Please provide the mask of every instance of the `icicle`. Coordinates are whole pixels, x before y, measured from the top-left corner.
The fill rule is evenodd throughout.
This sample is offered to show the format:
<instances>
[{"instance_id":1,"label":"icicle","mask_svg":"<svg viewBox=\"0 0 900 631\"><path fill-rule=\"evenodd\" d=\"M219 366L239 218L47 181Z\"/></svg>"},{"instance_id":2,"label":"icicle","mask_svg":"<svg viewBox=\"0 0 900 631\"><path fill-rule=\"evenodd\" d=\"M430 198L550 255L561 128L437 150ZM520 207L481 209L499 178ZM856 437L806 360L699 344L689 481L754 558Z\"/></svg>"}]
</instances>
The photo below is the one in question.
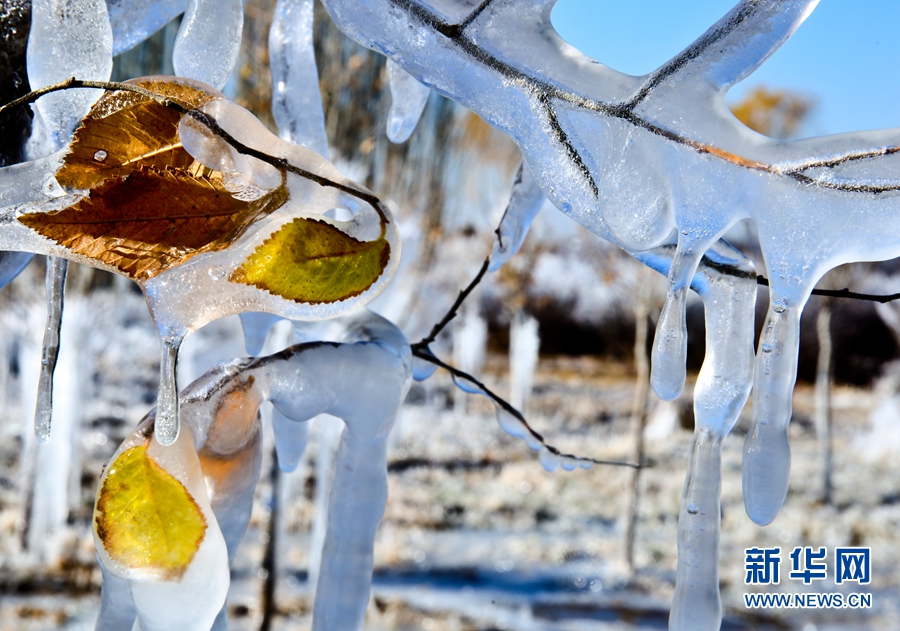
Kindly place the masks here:
<instances>
[{"instance_id":1,"label":"icicle","mask_svg":"<svg viewBox=\"0 0 900 631\"><path fill-rule=\"evenodd\" d=\"M106 0L113 34L113 54L117 55L130 49L148 38L162 28L173 19L185 11L187 0L155 0L151 2L144 0Z\"/></svg>"},{"instance_id":2,"label":"icicle","mask_svg":"<svg viewBox=\"0 0 900 631\"><path fill-rule=\"evenodd\" d=\"M391 91L391 103L387 127L387 136L391 142L400 144L405 142L413 132L422 114L430 94L430 89L405 71L392 60L388 59L387 64L388 78Z\"/></svg>"},{"instance_id":3,"label":"icicle","mask_svg":"<svg viewBox=\"0 0 900 631\"><path fill-rule=\"evenodd\" d=\"M507 261L518 252L526 237L530 226L542 207L545 197L527 165L523 161L518 169L507 206L497 231L497 238L492 251L489 271L493 272L498 270Z\"/></svg>"},{"instance_id":4,"label":"icicle","mask_svg":"<svg viewBox=\"0 0 900 631\"><path fill-rule=\"evenodd\" d=\"M720 525L721 452L723 440L736 422L749 394L753 371L753 344L756 285L750 261L732 260L721 261L747 270L743 278L720 274L710 266L705 266L698 275L703 277L698 284L704 303L706 326L706 357L698 378L694 393L695 432L681 504L678 526L678 560L675 593L669 621L669 631L717 631L721 624L721 603L719 594L718 549ZM709 255L721 254L720 247Z\"/></svg>"},{"instance_id":5,"label":"icicle","mask_svg":"<svg viewBox=\"0 0 900 631\"><path fill-rule=\"evenodd\" d=\"M27 50L27 70L30 86L35 89L64 80L75 75L84 79L108 80L112 66L112 32L104 0L32 0L32 21ZM38 442L44 444L49 438L52 410L52 382L58 348L67 262L50 256L47 269L48 317L36 410L35 431ZM37 102L36 106L49 133L52 146L57 150L67 144L74 128L100 94L100 90L77 90L70 94L56 93L45 96ZM38 161L37 168L51 165L58 156L50 156L48 160ZM53 179L41 176L41 186Z\"/></svg>"},{"instance_id":6,"label":"icicle","mask_svg":"<svg viewBox=\"0 0 900 631\"><path fill-rule=\"evenodd\" d=\"M668 275L667 296L658 321L651 358L651 385L655 393L663 400L674 400L681 394L686 379L687 333L685 317L687 292L704 251L716 240L700 240L690 231L686 230L679 235L677 248Z\"/></svg>"},{"instance_id":7,"label":"icicle","mask_svg":"<svg viewBox=\"0 0 900 631\"><path fill-rule=\"evenodd\" d=\"M278 316L262 312L246 312L239 315L244 335L246 352L252 356L256 356L261 353L265 344L269 331L275 323L282 319Z\"/></svg>"},{"instance_id":8,"label":"icicle","mask_svg":"<svg viewBox=\"0 0 900 631\"><path fill-rule=\"evenodd\" d=\"M272 420L278 464L281 470L289 473L295 471L299 465L306 449L308 440L309 422L299 422L289 419L276 409L272 408Z\"/></svg>"},{"instance_id":9,"label":"icicle","mask_svg":"<svg viewBox=\"0 0 900 631\"><path fill-rule=\"evenodd\" d=\"M478 313L477 307L465 309L455 328L453 346L454 363L461 370L469 374L480 374L483 366L487 340L487 324ZM466 397L458 392L454 398L454 406L457 413L461 415L465 413Z\"/></svg>"},{"instance_id":10,"label":"icicle","mask_svg":"<svg viewBox=\"0 0 900 631\"><path fill-rule=\"evenodd\" d=\"M323 560L324 549L328 526L328 503L329 491L336 454L340 440L342 429L340 420L324 413L314 420L317 428L316 463L316 490L314 500L314 514L310 532L310 541L308 575L308 580L312 593L316 593Z\"/></svg>"},{"instance_id":11,"label":"icicle","mask_svg":"<svg viewBox=\"0 0 900 631\"><path fill-rule=\"evenodd\" d=\"M272 76L273 96L272 113L278 127L281 138L304 146L327 159L329 154L313 41L314 0L278 0L269 34L269 53Z\"/></svg>"},{"instance_id":12,"label":"icicle","mask_svg":"<svg viewBox=\"0 0 900 631\"><path fill-rule=\"evenodd\" d=\"M540 341L538 329L539 325L535 318L519 312L513 319L510 328L510 375L511 387L510 402L514 408L523 411L531 393L535 371L538 360Z\"/></svg>"},{"instance_id":13,"label":"icicle","mask_svg":"<svg viewBox=\"0 0 900 631\"><path fill-rule=\"evenodd\" d=\"M168 446L173 444L178 437L180 428L179 399L176 379L178 354L183 336L172 338L163 338L160 372L160 383L158 394L157 408L154 426L156 438L161 445Z\"/></svg>"},{"instance_id":14,"label":"icicle","mask_svg":"<svg viewBox=\"0 0 900 631\"><path fill-rule=\"evenodd\" d=\"M743 489L745 509L751 520L760 525L767 525L774 520L787 495L790 470L790 447L788 437L788 427L792 413L792 396L796 375L799 347L799 316L803 305L792 305L772 291L770 308L760 338L754 377L754 392L751 427L744 444L743 469Z\"/></svg>"},{"instance_id":15,"label":"icicle","mask_svg":"<svg viewBox=\"0 0 900 631\"><path fill-rule=\"evenodd\" d=\"M241 0L190 0L179 29L173 53L173 65L177 75L201 81L219 90L225 86L237 62L243 26L243 9Z\"/></svg>"},{"instance_id":16,"label":"icicle","mask_svg":"<svg viewBox=\"0 0 900 631\"><path fill-rule=\"evenodd\" d=\"M41 366L35 415L35 435L39 444L46 444L50 437L53 396L53 377L58 357L64 300L65 280L69 261L50 256L47 262L46 282L47 286L47 317L43 343Z\"/></svg>"},{"instance_id":17,"label":"icicle","mask_svg":"<svg viewBox=\"0 0 900 631\"><path fill-rule=\"evenodd\" d=\"M722 616L718 575L718 546L720 525L721 451L723 437L715 432L697 431L694 438L689 466L690 472L686 479L679 517L678 550L678 569L676 581L676 589L669 621L669 631L719 631Z\"/></svg>"},{"instance_id":18,"label":"icicle","mask_svg":"<svg viewBox=\"0 0 900 631\"><path fill-rule=\"evenodd\" d=\"M35 89L76 76L81 79L108 80L112 69L112 32L105 0L32 0L32 22L27 51L27 72L31 88ZM66 144L74 127L87 112L90 106L101 94L101 90L75 90L64 93L60 92L42 97L37 104L57 150Z\"/></svg>"},{"instance_id":19,"label":"icicle","mask_svg":"<svg viewBox=\"0 0 900 631\"><path fill-rule=\"evenodd\" d=\"M376 530L382 518L387 498L387 471L386 436L376 440L358 438L353 431L343 431L337 454L328 502L328 533L325 542L320 573L313 610L313 631L352 630L361 628L369 596L373 563L373 543Z\"/></svg>"}]
</instances>

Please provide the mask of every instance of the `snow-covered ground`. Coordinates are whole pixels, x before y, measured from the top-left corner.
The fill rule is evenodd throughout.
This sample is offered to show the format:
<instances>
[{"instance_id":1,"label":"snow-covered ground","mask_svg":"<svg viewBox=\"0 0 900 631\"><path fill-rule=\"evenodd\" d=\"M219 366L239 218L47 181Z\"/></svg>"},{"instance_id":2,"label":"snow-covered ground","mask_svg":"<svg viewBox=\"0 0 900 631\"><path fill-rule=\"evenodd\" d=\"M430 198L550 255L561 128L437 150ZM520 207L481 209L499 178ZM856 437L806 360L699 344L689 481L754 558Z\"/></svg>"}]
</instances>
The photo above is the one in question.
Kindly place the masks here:
<instances>
[{"instance_id":1,"label":"snow-covered ground","mask_svg":"<svg viewBox=\"0 0 900 631\"><path fill-rule=\"evenodd\" d=\"M653 404L647 450L655 465L643 473L635 576L628 573L623 554L630 476L629 469L597 467L590 471L545 473L533 453L498 429L488 400L464 395L441 373L412 389L391 439L389 504L376 544L374 589L366 623L371 630L509 630L663 629L673 591L678 507L691 434L681 426L691 387L677 406ZM96 615L100 580L90 534L91 505L102 466L131 428L152 407L158 371L156 338L141 297L124 286L92 292L91 302L69 301L65 318L83 322L77 342L62 351L77 354L76 373L61 375L57 405L66 406L65 389L75 392L73 421L80 430L65 452L72 466L55 477L66 488L54 490L50 481L28 493L35 468L62 465L42 459L29 432L38 344L20 323L27 317L39 323L41 307L23 291L5 295L0 447L0 629L91 629ZM720 570L726 629L877 630L900 628L900 506L898 440L890 430L895 380L887 379L873 391L839 388L835 391L835 492L832 506L817 500L819 465L811 389L798 387L791 433L793 456L790 494L781 515L767 528L756 527L744 514L740 486L740 460L746 417L724 444L723 516ZM634 380L628 365L587 358L544 358L540 363L528 409L535 427L562 450L598 458L628 460L633 450L629 417ZM316 434L314 430L309 451L297 473L285 474L274 629L308 629L312 604L306 580L316 484ZM744 548L780 546L784 550L805 546L871 546L873 579L869 587L835 586L833 578L810 586L784 579L779 586L752 588L744 586ZM264 573L260 569L268 534L271 491L266 461L250 528L233 567L229 605L232 629L258 629ZM874 601L871 610L745 609L743 593L814 593L869 591ZM217 360L243 354L237 320L225 319L201 331L186 345L181 377L189 381ZM44 493L62 493L70 507L62 522L35 538L35 513ZM484 370L485 382L502 394L510 390L506 358L490 354Z\"/></svg>"}]
</instances>

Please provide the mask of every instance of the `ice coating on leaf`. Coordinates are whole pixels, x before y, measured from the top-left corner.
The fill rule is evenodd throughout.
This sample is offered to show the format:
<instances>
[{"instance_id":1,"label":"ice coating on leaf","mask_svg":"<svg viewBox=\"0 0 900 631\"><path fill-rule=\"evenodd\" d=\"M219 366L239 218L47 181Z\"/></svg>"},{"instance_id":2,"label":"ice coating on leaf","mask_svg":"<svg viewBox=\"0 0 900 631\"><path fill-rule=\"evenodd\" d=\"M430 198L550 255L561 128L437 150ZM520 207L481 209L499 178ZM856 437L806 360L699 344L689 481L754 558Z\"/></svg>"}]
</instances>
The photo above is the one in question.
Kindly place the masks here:
<instances>
[{"instance_id":1,"label":"ice coating on leaf","mask_svg":"<svg viewBox=\"0 0 900 631\"><path fill-rule=\"evenodd\" d=\"M32 0L32 23L28 42L27 69L30 86L34 89L62 81L76 75L81 79L108 80L112 69L112 34L105 0ZM62 147L67 141L74 127L100 95L100 90L79 90L68 93L54 93L41 98L37 105L48 128L56 148Z\"/></svg>"},{"instance_id":2,"label":"ice coating on leaf","mask_svg":"<svg viewBox=\"0 0 900 631\"><path fill-rule=\"evenodd\" d=\"M251 311L266 312L297 320L317 320L336 316L362 306L382 290L396 269L400 247L396 227L388 210L376 196L347 179L317 154L272 135L254 116L201 84L190 80L154 78L149 85L180 94L176 99L202 103L203 111L174 130L160 112L142 106L135 109L137 134L163 134L158 143L179 166L159 171L155 161L128 173L79 170L79 181L104 192L88 197L84 192L44 194L43 198L6 206L1 210L8 227L0 235L0 250L25 251L59 256L130 276L140 282L164 346L162 355L158 420L160 441L167 444L178 435L178 417L174 367L179 344L188 333L221 316ZM113 215L85 224L72 209L98 207L107 215L113 204L102 204L103 197L122 187L129 217ZM189 202L176 222L194 221L190 229L168 230L170 219L164 213L176 200L189 201L183 183L201 187L210 208ZM112 111L145 98L130 93L112 98ZM351 218L345 222L331 219L324 214L336 208L346 209ZM216 223L226 216L238 218L223 231ZM151 113L147 129L140 126L141 114ZM164 236L161 242L140 240L155 233ZM140 146L134 149L142 160L145 152ZM241 149L235 150L223 137Z\"/></svg>"},{"instance_id":3,"label":"ice coating on leaf","mask_svg":"<svg viewBox=\"0 0 900 631\"><path fill-rule=\"evenodd\" d=\"M391 92L391 103L387 125L387 135L390 141L396 143L403 143L410 137L422 115L430 93L430 89L422 84L393 61L389 59L387 63L388 78Z\"/></svg>"},{"instance_id":4,"label":"ice coating on leaf","mask_svg":"<svg viewBox=\"0 0 900 631\"><path fill-rule=\"evenodd\" d=\"M269 52L273 90L272 113L278 127L281 138L304 146L327 159L329 155L322 103L313 44L313 0L277 0L269 37Z\"/></svg>"},{"instance_id":5,"label":"ice coating on leaf","mask_svg":"<svg viewBox=\"0 0 900 631\"><path fill-rule=\"evenodd\" d=\"M63 193L53 176L61 165L63 157L67 151L63 149L48 156L32 161L4 167L0 167L0 204L7 205L39 200L60 195Z\"/></svg>"},{"instance_id":6,"label":"ice coating on leaf","mask_svg":"<svg viewBox=\"0 0 900 631\"><path fill-rule=\"evenodd\" d=\"M509 202L497 230L497 239L492 250L489 271L495 272L507 261L518 252L526 237L530 226L540 210L545 199L544 195L524 161L518 169L510 196Z\"/></svg>"},{"instance_id":7,"label":"ice coating on leaf","mask_svg":"<svg viewBox=\"0 0 900 631\"><path fill-rule=\"evenodd\" d=\"M313 629L360 629L370 592L374 536L385 507L387 492L386 438L411 382L411 352L404 336L393 324L365 310L332 323L333 333L342 341L301 343L268 357L230 361L211 370L183 391L181 401L184 427L172 447L155 451L151 413L119 450L117 455L150 441L149 456L170 475L182 481L206 517L211 535L218 533L228 550L219 557L231 558L248 524L261 460L259 406L268 399L283 416L275 441L293 443L278 446L279 455L300 450L297 431L284 429L283 422L301 427L310 416L324 411L339 417L344 423L329 495L326 535L315 601ZM215 567L203 555L205 539L185 569L181 582L124 568L108 554L102 527L96 528L99 559L109 573L130 582L142 628L209 628L225 598L206 594L207 586L187 582L199 566L212 573L207 579L211 586L228 585L228 567ZM128 614L127 602L121 603L120 584L114 581L103 611L112 618ZM150 611L151 598L174 597L176 611ZM190 615L178 607L194 597L205 604ZM96 513L95 523L105 525L102 512ZM173 597L170 592L179 584L183 592ZM197 474L206 485L196 485Z\"/></svg>"},{"instance_id":8,"label":"ice coating on leaf","mask_svg":"<svg viewBox=\"0 0 900 631\"><path fill-rule=\"evenodd\" d=\"M118 449L104 475L95 505L94 522L94 538L99 560L105 577L112 577L109 596L104 582L99 628L113 628L114 623L136 615L142 629L162 630L168 628L209 629L223 604L229 584L227 547L207 494L207 487L192 430L183 431L171 446L162 448L152 435L151 414ZM188 564L174 572L157 563L171 552L174 537L188 536L188 541L180 541L181 546L193 541ZM178 511L186 508L190 511L198 511L204 525L200 542L191 530L183 531L180 520L174 520L172 510ZM131 545L119 549L115 532L124 529L145 540L139 552ZM135 484L146 477L134 474L148 469L161 486L145 494ZM144 526L130 526L131 519L148 520L169 531L157 537ZM120 468L140 463L141 468L130 474ZM124 495L134 494L135 503L123 503ZM131 601L129 605L123 583L130 587Z\"/></svg>"},{"instance_id":9,"label":"ice coating on leaf","mask_svg":"<svg viewBox=\"0 0 900 631\"><path fill-rule=\"evenodd\" d=\"M113 54L117 55L130 49L148 38L185 10L189 0L155 0L151 3L144 0L106 0L113 36Z\"/></svg>"},{"instance_id":10,"label":"ice coating on leaf","mask_svg":"<svg viewBox=\"0 0 900 631\"><path fill-rule=\"evenodd\" d=\"M173 53L173 65L176 73L180 76L198 80L220 90L224 87L231 75L238 58L243 26L243 8L241 0L189 0L186 10L179 29Z\"/></svg>"}]
</instances>

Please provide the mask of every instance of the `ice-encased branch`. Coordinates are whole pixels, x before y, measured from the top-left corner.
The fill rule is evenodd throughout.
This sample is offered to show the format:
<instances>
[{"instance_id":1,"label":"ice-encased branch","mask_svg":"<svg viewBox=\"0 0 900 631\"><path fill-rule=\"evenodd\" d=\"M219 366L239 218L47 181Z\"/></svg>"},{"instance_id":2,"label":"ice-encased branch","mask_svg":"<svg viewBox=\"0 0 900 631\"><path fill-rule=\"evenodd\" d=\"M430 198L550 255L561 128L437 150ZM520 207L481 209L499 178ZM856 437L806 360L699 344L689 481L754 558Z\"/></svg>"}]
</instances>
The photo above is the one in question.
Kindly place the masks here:
<instances>
[{"instance_id":1,"label":"ice-encased branch","mask_svg":"<svg viewBox=\"0 0 900 631\"><path fill-rule=\"evenodd\" d=\"M133 446L149 442L149 457L184 483L206 516L210 527L207 536L225 538L215 555L204 554L205 538L180 580L123 566L108 553L103 538L95 537L104 574L100 628L123 628L139 616L143 629L179 628L205 630L220 613L228 583L228 569L222 558L232 559L249 521L261 463L262 445L258 408L267 399L293 423L302 423L322 412L340 417L345 423L331 485L324 556L314 608L313 629L359 629L370 592L374 535L383 513L387 496L387 437L411 381L410 349L400 330L380 317L365 311L337 321L339 342L314 342L296 345L272 355L256 359L239 359L217 366L187 387L180 397L185 430L172 448L160 449L153 436L152 412L116 452L114 459ZM150 607L155 596L174 599L164 607ZM205 475L205 486L192 477L193 472ZM291 433L280 433L275 440L292 439ZM215 598L204 598L215 585Z\"/></svg>"}]
</instances>

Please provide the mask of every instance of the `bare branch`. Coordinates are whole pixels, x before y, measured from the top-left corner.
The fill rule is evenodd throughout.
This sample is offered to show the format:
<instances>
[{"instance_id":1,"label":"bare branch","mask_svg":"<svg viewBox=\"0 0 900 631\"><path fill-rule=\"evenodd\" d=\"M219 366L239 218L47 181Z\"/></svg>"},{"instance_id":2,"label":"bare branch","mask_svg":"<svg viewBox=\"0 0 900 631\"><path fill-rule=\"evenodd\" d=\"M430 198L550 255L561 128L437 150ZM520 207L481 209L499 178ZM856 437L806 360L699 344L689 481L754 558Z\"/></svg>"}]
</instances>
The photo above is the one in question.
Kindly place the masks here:
<instances>
[{"instance_id":1,"label":"bare branch","mask_svg":"<svg viewBox=\"0 0 900 631\"><path fill-rule=\"evenodd\" d=\"M554 446L546 442L542 434L533 429L521 413L505 400L496 394L481 382L469 374L450 365L436 357L427 347L417 345L413 350L413 355L418 358L431 363L448 371L454 376L470 381L498 406L521 422L530 434L534 438L546 449L553 454L561 457L598 465L628 467L637 469L650 467L648 463L638 463L603 460L578 456L562 452Z\"/></svg>"},{"instance_id":2,"label":"bare branch","mask_svg":"<svg viewBox=\"0 0 900 631\"><path fill-rule=\"evenodd\" d=\"M844 298L882 303L882 304L894 301L900 299L900 293L884 295L876 295L859 293L850 291L848 288L837 290L813 289L811 293L814 295L836 298ZM757 284L763 286L769 286L769 281L765 276L757 275Z\"/></svg>"},{"instance_id":3,"label":"bare branch","mask_svg":"<svg viewBox=\"0 0 900 631\"><path fill-rule=\"evenodd\" d=\"M490 256L488 256L477 274L467 287L460 291L455 301L443 318L438 323L434 325L429 335L411 346L414 352L418 350L427 348L437 337L440 333L458 314L458 309L469 295L480 282L487 271L490 261Z\"/></svg>"}]
</instances>

